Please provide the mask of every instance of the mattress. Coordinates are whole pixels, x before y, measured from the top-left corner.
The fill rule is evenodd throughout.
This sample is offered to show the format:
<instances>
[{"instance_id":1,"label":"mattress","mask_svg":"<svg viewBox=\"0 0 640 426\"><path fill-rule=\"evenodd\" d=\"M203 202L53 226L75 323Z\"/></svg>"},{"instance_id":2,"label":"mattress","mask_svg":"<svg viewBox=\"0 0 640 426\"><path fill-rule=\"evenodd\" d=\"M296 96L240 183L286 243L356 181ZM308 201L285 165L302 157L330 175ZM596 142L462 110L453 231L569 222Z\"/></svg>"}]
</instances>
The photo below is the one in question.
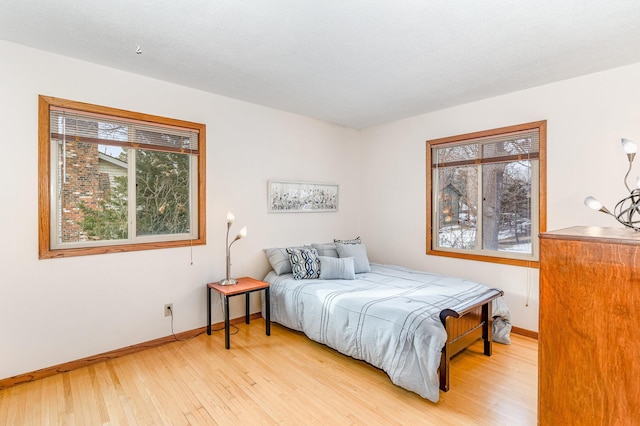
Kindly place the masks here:
<instances>
[{"instance_id":1,"label":"mattress","mask_svg":"<svg viewBox=\"0 0 640 426\"><path fill-rule=\"evenodd\" d=\"M293 279L292 273L277 275L273 270L263 280L270 283L271 320L291 329L303 332L310 338L356 359L363 360L386 372L393 383L434 402L439 400L438 369L442 350L447 338L445 329L439 318L440 311L466 305L483 299L492 289L482 284L458 278L411 270L397 266L371 263L371 272L357 274L354 280ZM495 340L508 343L510 327L508 307L499 297L494 300L493 316L500 320L494 322Z\"/></svg>"}]
</instances>

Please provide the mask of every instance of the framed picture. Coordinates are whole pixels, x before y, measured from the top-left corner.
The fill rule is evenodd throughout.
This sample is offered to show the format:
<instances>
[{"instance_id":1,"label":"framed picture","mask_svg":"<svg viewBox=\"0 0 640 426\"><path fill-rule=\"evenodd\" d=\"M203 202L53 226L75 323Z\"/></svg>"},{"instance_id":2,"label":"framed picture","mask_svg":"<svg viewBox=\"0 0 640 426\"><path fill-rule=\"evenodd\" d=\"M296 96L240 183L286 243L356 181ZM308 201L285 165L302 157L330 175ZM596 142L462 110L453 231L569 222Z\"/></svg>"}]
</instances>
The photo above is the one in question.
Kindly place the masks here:
<instances>
[{"instance_id":1,"label":"framed picture","mask_svg":"<svg viewBox=\"0 0 640 426\"><path fill-rule=\"evenodd\" d=\"M268 213L275 213L318 212L337 212L338 208L339 192L339 186L335 184L282 181L277 181L273 180L268 182Z\"/></svg>"}]
</instances>

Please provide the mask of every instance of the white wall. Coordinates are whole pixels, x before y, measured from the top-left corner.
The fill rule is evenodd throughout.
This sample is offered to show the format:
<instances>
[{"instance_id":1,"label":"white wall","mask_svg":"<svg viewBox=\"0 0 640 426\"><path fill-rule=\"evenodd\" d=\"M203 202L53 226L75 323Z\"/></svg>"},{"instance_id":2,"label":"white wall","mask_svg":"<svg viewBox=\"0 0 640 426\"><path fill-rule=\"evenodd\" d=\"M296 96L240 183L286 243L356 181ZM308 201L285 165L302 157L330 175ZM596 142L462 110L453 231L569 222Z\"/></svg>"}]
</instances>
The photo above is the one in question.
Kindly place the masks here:
<instances>
[{"instance_id":1,"label":"white wall","mask_svg":"<svg viewBox=\"0 0 640 426\"><path fill-rule=\"evenodd\" d=\"M511 266L425 255L426 231L425 213L426 201L425 172L426 140L540 120L547 120L547 179L547 231L577 225L620 227L614 219L584 207L583 200L588 195L595 195L611 209L626 194L623 179L628 163L620 144L620 138L625 137L640 141L640 64L629 66L560 82L366 129L362 134L362 232L372 261L382 261L445 274L455 274L505 289L505 298L511 309L513 324L519 327L538 331L538 270ZM632 174L634 183L640 168L636 167Z\"/></svg>"},{"instance_id":2,"label":"white wall","mask_svg":"<svg viewBox=\"0 0 640 426\"><path fill-rule=\"evenodd\" d=\"M225 273L224 242L227 209L234 211L236 218L232 234L247 224L249 236L233 245L232 275L262 278L269 267L261 249L272 246L329 241L336 236L349 237L358 232L360 196L359 187L360 132L308 118L234 100L0 41L0 124L4 149L0 178L0 236L0 379L161 337L171 335L170 319L163 316L164 303L174 303L176 333L206 325L205 283L220 280ZM189 248L170 249L58 259L38 260L37 95L41 94L207 124L207 246L193 247L193 266ZM339 213L309 214L266 214L266 191L268 179L287 179L339 183L341 192ZM234 297L231 317L243 315L243 299ZM214 321L222 321L219 299L214 299ZM252 310L261 309L257 296Z\"/></svg>"},{"instance_id":3,"label":"white wall","mask_svg":"<svg viewBox=\"0 0 640 426\"><path fill-rule=\"evenodd\" d=\"M174 303L176 333L205 325L205 283L220 279L224 273L224 240L226 210L231 209L237 217L233 232L247 224L250 236L234 245L232 275L262 277L269 268L261 248L324 241L361 235L366 242L371 260L470 278L503 288L516 326L537 331L538 301L538 270L425 255L425 140L544 119L548 120L548 230L575 225L617 226L614 220L583 207L584 196L594 194L611 208L626 193L622 181L627 163L619 144L620 136L640 140L640 64L578 78L358 131L210 94L0 41L0 117L6 156L0 171L0 233L3 241L0 250L0 379L169 335L171 321L163 316L163 304ZM46 260L37 259L37 94L58 97L207 124L207 245L193 248L193 266L188 248ZM266 214L266 187L268 178L340 183L340 212L318 214ZM242 301L233 299L232 316L242 315ZM215 299L214 321L222 321L219 301Z\"/></svg>"}]
</instances>

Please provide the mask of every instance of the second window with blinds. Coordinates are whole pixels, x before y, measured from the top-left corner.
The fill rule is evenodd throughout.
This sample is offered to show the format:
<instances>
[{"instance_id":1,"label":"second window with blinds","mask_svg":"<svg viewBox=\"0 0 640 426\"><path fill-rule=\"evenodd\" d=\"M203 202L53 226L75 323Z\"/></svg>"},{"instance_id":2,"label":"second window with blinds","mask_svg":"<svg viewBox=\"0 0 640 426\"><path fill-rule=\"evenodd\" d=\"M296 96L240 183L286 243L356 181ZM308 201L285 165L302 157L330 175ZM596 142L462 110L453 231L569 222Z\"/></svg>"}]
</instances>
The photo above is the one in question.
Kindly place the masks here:
<instances>
[{"instance_id":1,"label":"second window with blinds","mask_svg":"<svg viewBox=\"0 0 640 426\"><path fill-rule=\"evenodd\" d=\"M427 141L427 254L455 257L534 267L538 264L538 234L545 230L546 224L546 161L546 121L530 123Z\"/></svg>"}]
</instances>

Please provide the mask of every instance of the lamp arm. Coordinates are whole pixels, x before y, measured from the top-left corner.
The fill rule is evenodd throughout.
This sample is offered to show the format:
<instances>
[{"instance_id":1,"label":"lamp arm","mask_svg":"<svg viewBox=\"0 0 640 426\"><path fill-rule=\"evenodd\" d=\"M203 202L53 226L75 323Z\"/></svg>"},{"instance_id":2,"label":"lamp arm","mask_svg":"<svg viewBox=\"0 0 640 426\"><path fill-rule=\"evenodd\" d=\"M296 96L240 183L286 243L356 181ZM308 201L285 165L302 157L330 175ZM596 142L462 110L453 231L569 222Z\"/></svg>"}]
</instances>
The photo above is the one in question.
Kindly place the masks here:
<instances>
[{"instance_id":1,"label":"lamp arm","mask_svg":"<svg viewBox=\"0 0 640 426\"><path fill-rule=\"evenodd\" d=\"M231 243L228 242L229 229L231 225L230 222L228 225L226 241L226 277L227 281L231 281L230 272L231 261L230 258L230 250L232 245L241 238L240 236L236 236L234 240L233 239Z\"/></svg>"},{"instance_id":2,"label":"lamp arm","mask_svg":"<svg viewBox=\"0 0 640 426\"><path fill-rule=\"evenodd\" d=\"M629 162L629 166L624 178L624 183L627 189L631 194L632 192L627 182L628 177L632 168L633 160L633 156L631 156L636 154L628 154Z\"/></svg>"},{"instance_id":3,"label":"lamp arm","mask_svg":"<svg viewBox=\"0 0 640 426\"><path fill-rule=\"evenodd\" d=\"M230 248L233 243L233 241L230 245L228 241L229 239L229 233L231 225L231 221L228 221L227 224L226 240L225 244L226 248L226 276L227 282L230 278Z\"/></svg>"},{"instance_id":4,"label":"lamp arm","mask_svg":"<svg viewBox=\"0 0 640 426\"><path fill-rule=\"evenodd\" d=\"M229 243L229 234L231 226L234 220L234 216L229 212L227 215L227 227L225 243L226 255L226 278L219 282L220 285L233 285L238 283L238 281L231 278L230 269L231 269L230 250L232 245L238 240L247 235L246 226L242 228L239 234Z\"/></svg>"},{"instance_id":5,"label":"lamp arm","mask_svg":"<svg viewBox=\"0 0 640 426\"><path fill-rule=\"evenodd\" d=\"M612 213L604 206L603 206L597 211L599 211L612 216L615 218L616 216Z\"/></svg>"}]
</instances>

